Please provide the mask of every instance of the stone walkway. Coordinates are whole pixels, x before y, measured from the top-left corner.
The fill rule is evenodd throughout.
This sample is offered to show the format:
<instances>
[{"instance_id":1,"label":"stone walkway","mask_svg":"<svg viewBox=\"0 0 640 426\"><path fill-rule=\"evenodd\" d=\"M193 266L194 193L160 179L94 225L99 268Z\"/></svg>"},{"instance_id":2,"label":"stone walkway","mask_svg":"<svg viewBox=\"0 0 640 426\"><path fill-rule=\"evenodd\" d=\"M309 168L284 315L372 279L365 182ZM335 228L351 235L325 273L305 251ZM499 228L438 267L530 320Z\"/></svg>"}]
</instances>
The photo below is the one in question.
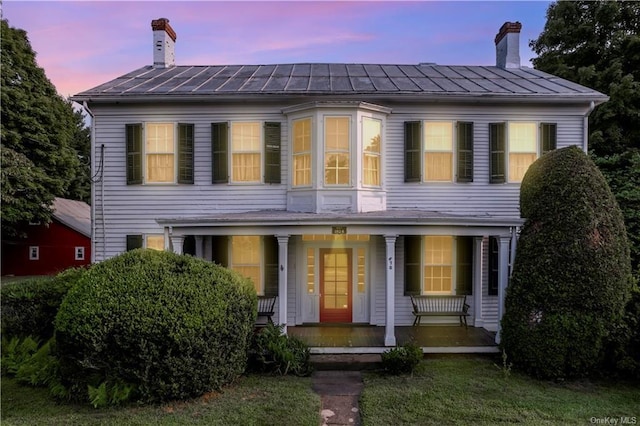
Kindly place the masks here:
<instances>
[{"instance_id":1,"label":"stone walkway","mask_svg":"<svg viewBox=\"0 0 640 426\"><path fill-rule=\"evenodd\" d=\"M359 397L363 388L362 376L360 371L315 371L312 376L312 389L321 396L321 413L323 426L336 425L352 426L353 425L359 426L361 424L359 408Z\"/></svg>"}]
</instances>

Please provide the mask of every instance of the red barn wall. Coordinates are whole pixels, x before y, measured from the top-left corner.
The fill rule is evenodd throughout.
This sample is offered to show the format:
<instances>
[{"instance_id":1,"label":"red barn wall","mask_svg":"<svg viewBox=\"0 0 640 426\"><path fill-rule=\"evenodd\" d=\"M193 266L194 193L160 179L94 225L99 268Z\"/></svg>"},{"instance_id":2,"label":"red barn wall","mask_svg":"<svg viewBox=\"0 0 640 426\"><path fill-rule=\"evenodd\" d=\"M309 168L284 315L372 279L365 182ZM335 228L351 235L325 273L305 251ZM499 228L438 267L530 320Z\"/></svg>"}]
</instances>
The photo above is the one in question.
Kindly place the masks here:
<instances>
[{"instance_id":1,"label":"red barn wall","mask_svg":"<svg viewBox=\"0 0 640 426\"><path fill-rule=\"evenodd\" d=\"M2 275L13 275L17 276L32 275L45 275L54 274L67 268L88 265L91 259L91 240L82 234L54 220L48 225L40 225L28 226L26 230L28 237L10 241L3 241L2 248ZM29 259L29 246L39 246L39 260L33 260ZM75 247L84 247L84 260L75 260Z\"/></svg>"}]
</instances>

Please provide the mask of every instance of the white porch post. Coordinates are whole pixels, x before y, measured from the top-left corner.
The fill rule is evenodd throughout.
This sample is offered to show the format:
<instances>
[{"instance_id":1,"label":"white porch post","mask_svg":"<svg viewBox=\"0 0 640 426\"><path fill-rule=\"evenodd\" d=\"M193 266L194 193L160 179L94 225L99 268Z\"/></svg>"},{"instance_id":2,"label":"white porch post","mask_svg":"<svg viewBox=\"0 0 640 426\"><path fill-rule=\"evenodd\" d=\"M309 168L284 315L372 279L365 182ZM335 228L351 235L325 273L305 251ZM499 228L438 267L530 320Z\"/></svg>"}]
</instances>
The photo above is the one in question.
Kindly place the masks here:
<instances>
[{"instance_id":1,"label":"white porch post","mask_svg":"<svg viewBox=\"0 0 640 426\"><path fill-rule=\"evenodd\" d=\"M283 333L287 333L287 287L288 273L287 275L288 267L288 245L289 235L278 235L277 238L279 251L278 252L279 265L278 268L278 290L279 312L279 324L283 325Z\"/></svg>"},{"instance_id":2,"label":"white porch post","mask_svg":"<svg viewBox=\"0 0 640 426\"><path fill-rule=\"evenodd\" d=\"M170 227L165 227L164 230L164 251L172 251L171 246L171 241L170 237L171 237L172 228Z\"/></svg>"},{"instance_id":3,"label":"white porch post","mask_svg":"<svg viewBox=\"0 0 640 426\"><path fill-rule=\"evenodd\" d=\"M396 346L395 327L395 243L398 235L385 235L386 249L386 263L385 267L386 273L386 308L385 335L384 342L385 346Z\"/></svg>"},{"instance_id":4,"label":"white porch post","mask_svg":"<svg viewBox=\"0 0 640 426\"><path fill-rule=\"evenodd\" d=\"M510 236L499 236L498 239L499 244L498 249L498 254L499 262L498 266L499 270L498 275L498 326L495 341L499 344L501 340L501 322L504 312L504 306L506 289L508 284L509 270L509 256L510 258L509 248Z\"/></svg>"},{"instance_id":5,"label":"white porch post","mask_svg":"<svg viewBox=\"0 0 640 426\"><path fill-rule=\"evenodd\" d=\"M473 264L473 284L474 306L474 326L477 327L483 326L482 292L483 291L482 284L482 272L483 268L482 259L483 237L475 237L474 240L473 257L474 255Z\"/></svg>"},{"instance_id":6,"label":"white porch post","mask_svg":"<svg viewBox=\"0 0 640 426\"><path fill-rule=\"evenodd\" d=\"M179 236L171 235L170 239L173 247L173 252L177 254L183 254L183 248L184 236Z\"/></svg>"},{"instance_id":7,"label":"white porch post","mask_svg":"<svg viewBox=\"0 0 640 426\"><path fill-rule=\"evenodd\" d=\"M204 259L204 250L203 245L204 241L204 237L196 234L195 239L195 256L200 259Z\"/></svg>"}]
</instances>

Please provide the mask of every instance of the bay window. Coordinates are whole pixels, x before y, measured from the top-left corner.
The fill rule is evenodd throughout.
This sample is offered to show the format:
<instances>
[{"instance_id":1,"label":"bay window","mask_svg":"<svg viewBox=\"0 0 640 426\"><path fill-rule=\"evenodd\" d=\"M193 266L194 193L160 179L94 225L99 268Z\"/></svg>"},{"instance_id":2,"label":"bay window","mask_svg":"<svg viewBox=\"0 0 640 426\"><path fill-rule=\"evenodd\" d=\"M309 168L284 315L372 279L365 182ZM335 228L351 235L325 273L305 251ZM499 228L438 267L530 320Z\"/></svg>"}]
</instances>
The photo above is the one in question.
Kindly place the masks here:
<instances>
[{"instance_id":1,"label":"bay window","mask_svg":"<svg viewBox=\"0 0 640 426\"><path fill-rule=\"evenodd\" d=\"M363 164L363 173L362 180L364 185L379 187L381 186L381 121L365 117L362 121Z\"/></svg>"},{"instance_id":2,"label":"bay window","mask_svg":"<svg viewBox=\"0 0 640 426\"><path fill-rule=\"evenodd\" d=\"M346 186L350 184L350 117L325 117L324 135L325 183L327 185Z\"/></svg>"},{"instance_id":3,"label":"bay window","mask_svg":"<svg viewBox=\"0 0 640 426\"><path fill-rule=\"evenodd\" d=\"M312 147L311 126L311 118L305 118L293 121L293 183L293 187L302 187L311 185L311 166L312 156L311 151Z\"/></svg>"}]
</instances>

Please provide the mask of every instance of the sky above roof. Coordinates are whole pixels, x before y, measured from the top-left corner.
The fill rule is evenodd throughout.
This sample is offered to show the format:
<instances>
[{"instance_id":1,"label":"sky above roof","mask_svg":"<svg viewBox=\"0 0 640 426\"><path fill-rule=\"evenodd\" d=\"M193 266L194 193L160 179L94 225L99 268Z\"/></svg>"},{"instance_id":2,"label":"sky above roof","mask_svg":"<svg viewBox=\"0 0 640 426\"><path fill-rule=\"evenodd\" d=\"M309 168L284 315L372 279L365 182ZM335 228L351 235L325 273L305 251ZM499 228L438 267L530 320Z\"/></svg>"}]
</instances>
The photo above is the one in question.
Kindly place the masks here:
<instances>
[{"instance_id":1,"label":"sky above roof","mask_svg":"<svg viewBox=\"0 0 640 426\"><path fill-rule=\"evenodd\" d=\"M160 1L27 1L5 0L2 5L2 16L12 26L26 31L38 62L61 95L67 97L89 89L153 62L151 20L167 17L176 33L176 65L215 65L326 62L400 64L436 63L442 65L495 65L494 37L505 21L521 21L520 52L522 65L531 66L530 61L535 55L528 46L530 40L537 38L544 27L548 1L423 1L405 2L363 1L341 2L328 1L280 2Z\"/></svg>"}]
</instances>

